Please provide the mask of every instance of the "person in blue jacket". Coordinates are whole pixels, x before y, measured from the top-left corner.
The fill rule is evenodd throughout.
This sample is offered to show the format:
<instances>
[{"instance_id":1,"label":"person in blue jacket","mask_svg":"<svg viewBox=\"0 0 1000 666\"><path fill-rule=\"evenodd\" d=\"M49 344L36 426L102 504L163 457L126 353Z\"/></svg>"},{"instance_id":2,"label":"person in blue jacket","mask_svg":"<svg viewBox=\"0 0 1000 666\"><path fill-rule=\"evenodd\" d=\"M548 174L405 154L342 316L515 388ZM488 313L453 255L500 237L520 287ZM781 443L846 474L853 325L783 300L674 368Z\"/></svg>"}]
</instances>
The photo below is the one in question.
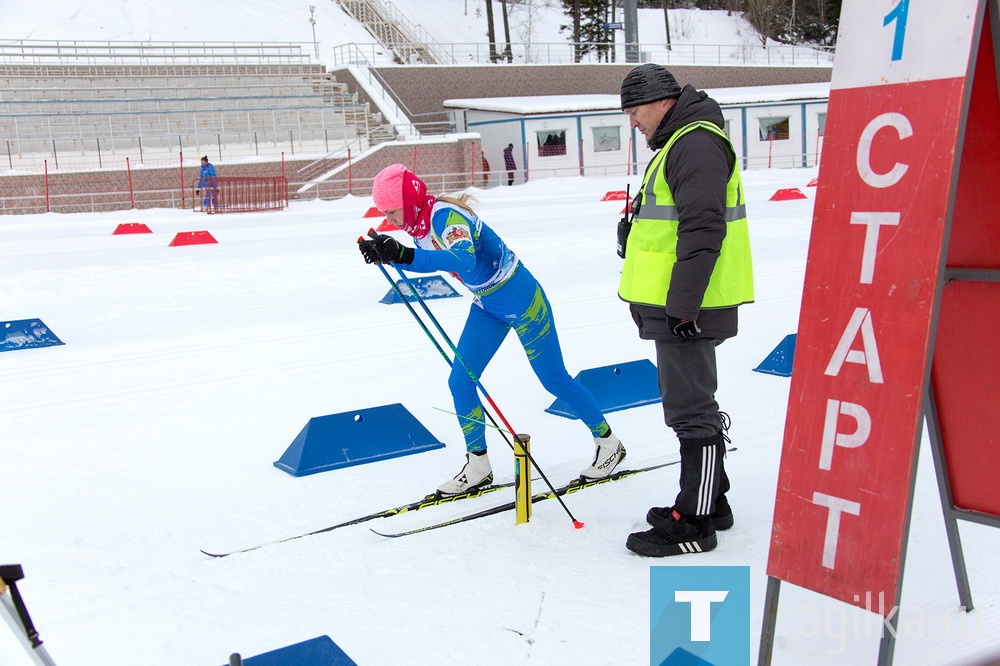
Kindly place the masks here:
<instances>
[{"instance_id":1,"label":"person in blue jacket","mask_svg":"<svg viewBox=\"0 0 1000 666\"><path fill-rule=\"evenodd\" d=\"M455 495L493 482L492 470L487 455L485 412L470 372L478 379L511 329L515 330L534 372L546 390L566 403L590 430L596 447L592 462L580 475L584 480L609 477L625 457L626 450L608 424L591 392L566 371L549 300L538 282L505 243L472 209L470 195L433 197L427 193L426 183L399 163L381 170L372 183L374 204L391 222L414 238L415 247L406 246L387 234L375 234L371 240L358 240L365 262L406 265L406 270L421 273L447 271L462 281L475 297L457 345L458 352L448 382L466 445L466 462L460 473L437 488L440 495Z\"/></svg>"},{"instance_id":2,"label":"person in blue jacket","mask_svg":"<svg viewBox=\"0 0 1000 666\"><path fill-rule=\"evenodd\" d=\"M203 203L203 209L209 212L219 209L218 193L217 174L215 169L206 155L201 158L200 178L197 186L196 194L201 194L204 190Z\"/></svg>"}]
</instances>

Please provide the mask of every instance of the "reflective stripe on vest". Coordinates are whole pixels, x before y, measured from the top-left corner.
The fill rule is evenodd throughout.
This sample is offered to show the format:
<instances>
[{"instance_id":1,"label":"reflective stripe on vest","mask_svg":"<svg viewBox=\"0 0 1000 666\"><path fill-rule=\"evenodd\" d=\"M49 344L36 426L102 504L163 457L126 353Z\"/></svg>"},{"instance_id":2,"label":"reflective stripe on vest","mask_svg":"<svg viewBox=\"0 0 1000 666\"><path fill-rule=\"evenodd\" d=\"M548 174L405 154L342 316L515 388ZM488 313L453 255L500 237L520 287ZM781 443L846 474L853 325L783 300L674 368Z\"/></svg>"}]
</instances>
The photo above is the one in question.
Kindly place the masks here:
<instances>
[{"instance_id":1,"label":"reflective stripe on vest","mask_svg":"<svg viewBox=\"0 0 1000 666\"><path fill-rule=\"evenodd\" d=\"M619 297L627 302L665 307L676 254L679 214L664 173L664 165L669 150L681 136L697 129L709 130L723 139L735 156L735 151L722 130L714 123L696 121L678 129L647 167L641 192L640 209L628 236L627 249L619 287ZM725 217L726 235L702 302L701 308L722 308L752 302L754 298L752 266L745 201L739 168L735 165L727 185Z\"/></svg>"}]
</instances>

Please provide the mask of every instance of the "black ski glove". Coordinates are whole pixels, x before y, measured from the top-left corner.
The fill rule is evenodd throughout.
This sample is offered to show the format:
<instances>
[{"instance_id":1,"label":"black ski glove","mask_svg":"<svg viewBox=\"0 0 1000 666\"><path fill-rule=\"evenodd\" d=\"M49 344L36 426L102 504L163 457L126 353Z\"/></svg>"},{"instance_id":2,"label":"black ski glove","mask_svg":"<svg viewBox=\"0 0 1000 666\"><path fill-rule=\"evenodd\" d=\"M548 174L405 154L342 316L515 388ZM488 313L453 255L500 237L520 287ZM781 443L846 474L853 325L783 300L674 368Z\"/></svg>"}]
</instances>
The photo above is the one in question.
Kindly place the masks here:
<instances>
[{"instance_id":1,"label":"black ski glove","mask_svg":"<svg viewBox=\"0 0 1000 666\"><path fill-rule=\"evenodd\" d=\"M373 241L360 238L358 240L359 249L366 263L370 264L381 263Z\"/></svg>"},{"instance_id":2,"label":"black ski glove","mask_svg":"<svg viewBox=\"0 0 1000 666\"><path fill-rule=\"evenodd\" d=\"M415 249L404 246L392 237L385 234L370 233L371 241L381 263L386 264L392 263L401 264L408 264L412 263Z\"/></svg>"},{"instance_id":3,"label":"black ski glove","mask_svg":"<svg viewBox=\"0 0 1000 666\"><path fill-rule=\"evenodd\" d=\"M667 325L673 335L683 338L693 338L702 332L698 326L696 320L683 320L667 314Z\"/></svg>"}]
</instances>

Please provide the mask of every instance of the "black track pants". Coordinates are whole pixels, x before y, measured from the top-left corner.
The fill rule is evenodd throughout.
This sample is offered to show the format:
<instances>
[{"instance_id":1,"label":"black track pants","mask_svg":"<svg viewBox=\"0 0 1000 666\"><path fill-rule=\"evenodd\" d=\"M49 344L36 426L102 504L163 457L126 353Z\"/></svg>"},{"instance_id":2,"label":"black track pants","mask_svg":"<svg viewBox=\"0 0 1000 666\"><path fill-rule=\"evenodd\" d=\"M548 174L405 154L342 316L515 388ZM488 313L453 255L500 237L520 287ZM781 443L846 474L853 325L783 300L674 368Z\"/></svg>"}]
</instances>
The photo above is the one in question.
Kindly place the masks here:
<instances>
[{"instance_id":1,"label":"black track pants","mask_svg":"<svg viewBox=\"0 0 1000 666\"><path fill-rule=\"evenodd\" d=\"M684 516L691 517L700 517L709 515L714 511L717 498L729 491L730 483L724 467L725 442L720 432L714 436L698 439L680 439L681 466L680 477L680 490L674 503L674 509Z\"/></svg>"}]
</instances>

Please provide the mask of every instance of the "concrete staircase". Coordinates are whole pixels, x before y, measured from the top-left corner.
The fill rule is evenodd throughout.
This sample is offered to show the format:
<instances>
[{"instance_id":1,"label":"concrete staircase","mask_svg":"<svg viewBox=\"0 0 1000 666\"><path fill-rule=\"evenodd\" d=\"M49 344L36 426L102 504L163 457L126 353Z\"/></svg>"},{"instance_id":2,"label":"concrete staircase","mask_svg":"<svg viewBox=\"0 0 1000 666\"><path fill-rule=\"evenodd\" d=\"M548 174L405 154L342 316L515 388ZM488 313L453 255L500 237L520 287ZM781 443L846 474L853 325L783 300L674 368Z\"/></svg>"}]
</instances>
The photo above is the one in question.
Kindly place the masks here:
<instances>
[{"instance_id":1,"label":"concrete staircase","mask_svg":"<svg viewBox=\"0 0 1000 666\"><path fill-rule=\"evenodd\" d=\"M360 23L385 47L392 51L398 61L404 64L455 64L454 58L432 38L422 26L413 24L390 2L381 0L336 0L343 10Z\"/></svg>"}]
</instances>

